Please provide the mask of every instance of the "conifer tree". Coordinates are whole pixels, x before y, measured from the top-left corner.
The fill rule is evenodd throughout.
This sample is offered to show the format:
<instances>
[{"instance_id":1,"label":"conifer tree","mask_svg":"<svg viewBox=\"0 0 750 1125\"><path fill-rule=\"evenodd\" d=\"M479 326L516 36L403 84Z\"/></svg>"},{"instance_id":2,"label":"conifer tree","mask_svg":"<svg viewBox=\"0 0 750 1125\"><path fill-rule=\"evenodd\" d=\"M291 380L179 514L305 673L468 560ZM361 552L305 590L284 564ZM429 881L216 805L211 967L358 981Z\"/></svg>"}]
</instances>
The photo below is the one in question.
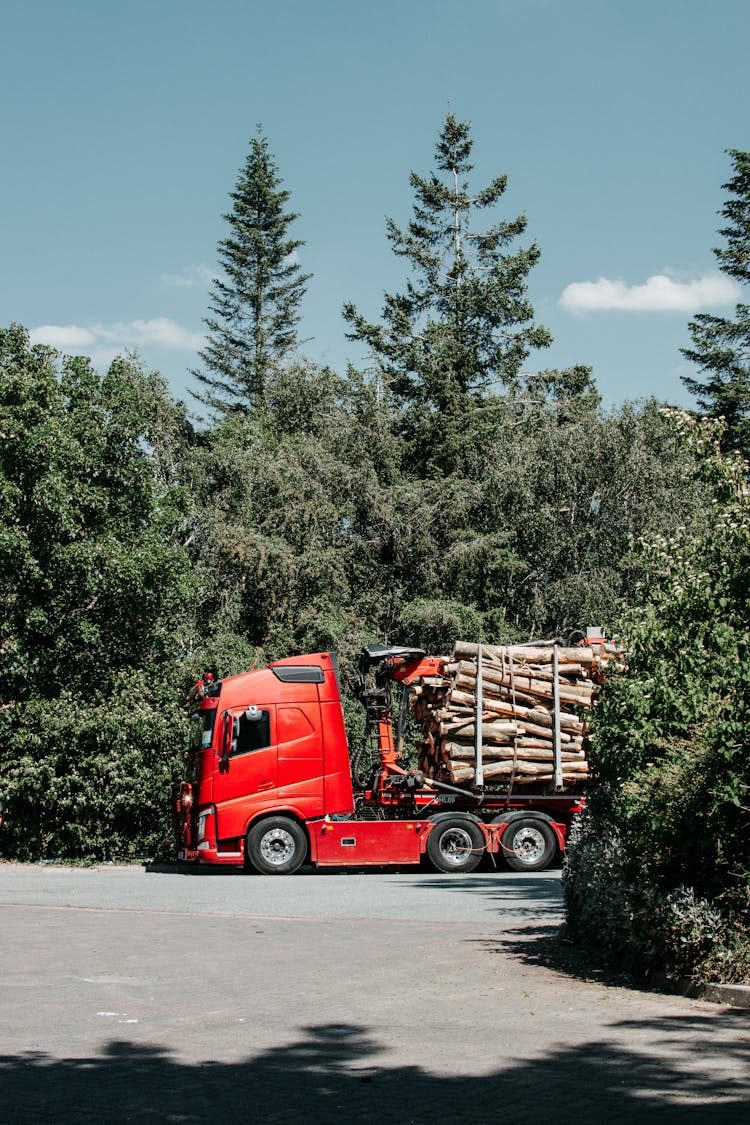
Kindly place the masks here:
<instances>
[{"instance_id":1,"label":"conifer tree","mask_svg":"<svg viewBox=\"0 0 750 1125\"><path fill-rule=\"evenodd\" d=\"M223 216L229 224L229 235L218 243L219 260L224 274L215 280L210 296L210 316L205 319L210 335L200 356L204 369L193 373L203 389L194 396L221 416L263 404L270 366L292 353L298 343L299 306L310 275L302 273L296 252L305 243L289 236L289 228L299 214L285 210L291 193L282 186L277 165L259 128L232 193L232 210Z\"/></svg>"},{"instance_id":2,"label":"conifer tree","mask_svg":"<svg viewBox=\"0 0 750 1125\"><path fill-rule=\"evenodd\" d=\"M700 379L684 376L682 381L689 391L696 396L700 408L711 417L724 417L726 425L723 447L739 449L745 457L750 456L750 305L737 304L734 319L704 314L697 315L689 324L694 347L680 350L686 357L698 365L704 378ZM718 231L726 240L725 248L714 248L714 253L723 272L741 282L750 283L750 152L729 150L735 174L723 187L732 194L719 212L728 224Z\"/></svg>"},{"instance_id":3,"label":"conifer tree","mask_svg":"<svg viewBox=\"0 0 750 1125\"><path fill-rule=\"evenodd\" d=\"M494 383L514 388L529 350L548 346L552 338L546 329L533 323L534 313L526 292L526 277L541 253L537 244L513 251L510 244L526 230L525 215L475 231L471 225L472 216L495 206L506 191L507 177L500 174L485 189L471 191L467 177L472 170L470 126L449 114L435 146L437 171L425 178L412 171L410 182L416 196L413 217L404 231L391 218L387 222L387 236L396 254L408 262L412 270L403 293L386 294L381 324L370 323L348 302L343 313L350 326L349 338L365 342L373 352L382 376L408 412L459 413Z\"/></svg>"}]
</instances>

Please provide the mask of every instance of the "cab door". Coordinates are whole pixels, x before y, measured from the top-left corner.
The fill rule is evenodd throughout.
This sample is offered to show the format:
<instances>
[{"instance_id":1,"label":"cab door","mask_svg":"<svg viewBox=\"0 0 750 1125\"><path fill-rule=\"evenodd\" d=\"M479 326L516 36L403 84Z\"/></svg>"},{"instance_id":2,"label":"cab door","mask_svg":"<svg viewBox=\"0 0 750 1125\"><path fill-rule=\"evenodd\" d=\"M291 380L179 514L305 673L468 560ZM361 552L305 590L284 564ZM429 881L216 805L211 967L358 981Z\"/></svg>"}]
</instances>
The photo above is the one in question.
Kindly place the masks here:
<instances>
[{"instance_id":1,"label":"cab door","mask_svg":"<svg viewBox=\"0 0 750 1125\"><path fill-rule=\"evenodd\" d=\"M278 748L278 793L282 803L294 806L305 819L322 815L324 811L324 766L320 703L316 700L289 704L279 704L276 712Z\"/></svg>"},{"instance_id":2,"label":"cab door","mask_svg":"<svg viewBox=\"0 0 750 1125\"><path fill-rule=\"evenodd\" d=\"M278 755L276 741L276 706L270 705L263 708L252 708L234 713L228 710L219 716L220 732L214 778L214 800L217 810L217 836L220 841L242 837L248 819L256 810L276 803L278 788Z\"/></svg>"}]
</instances>

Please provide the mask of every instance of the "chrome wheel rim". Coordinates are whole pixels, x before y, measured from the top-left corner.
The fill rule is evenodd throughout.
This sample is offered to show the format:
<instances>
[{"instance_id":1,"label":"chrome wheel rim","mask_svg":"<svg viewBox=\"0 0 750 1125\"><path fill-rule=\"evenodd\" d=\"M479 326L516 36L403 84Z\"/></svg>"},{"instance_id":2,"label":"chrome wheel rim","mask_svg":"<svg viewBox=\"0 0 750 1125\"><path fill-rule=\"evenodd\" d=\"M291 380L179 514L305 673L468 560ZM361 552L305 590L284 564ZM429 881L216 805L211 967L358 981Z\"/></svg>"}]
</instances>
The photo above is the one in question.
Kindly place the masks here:
<instances>
[{"instance_id":1,"label":"chrome wheel rim","mask_svg":"<svg viewBox=\"0 0 750 1125\"><path fill-rule=\"evenodd\" d=\"M282 866L294 856L295 850L295 840L289 832L281 828L275 828L264 835L260 842L259 850L262 857L267 863L276 866Z\"/></svg>"},{"instance_id":2,"label":"chrome wheel rim","mask_svg":"<svg viewBox=\"0 0 750 1125\"><path fill-rule=\"evenodd\" d=\"M439 843L440 854L447 864L458 867L462 865L473 852L473 844L472 839L468 831L460 827L452 827L443 834Z\"/></svg>"},{"instance_id":3,"label":"chrome wheel rim","mask_svg":"<svg viewBox=\"0 0 750 1125\"><path fill-rule=\"evenodd\" d=\"M522 862L531 864L540 861L545 853L546 845L544 837L539 829L529 826L519 830L517 834L513 836L511 850L516 857Z\"/></svg>"}]
</instances>

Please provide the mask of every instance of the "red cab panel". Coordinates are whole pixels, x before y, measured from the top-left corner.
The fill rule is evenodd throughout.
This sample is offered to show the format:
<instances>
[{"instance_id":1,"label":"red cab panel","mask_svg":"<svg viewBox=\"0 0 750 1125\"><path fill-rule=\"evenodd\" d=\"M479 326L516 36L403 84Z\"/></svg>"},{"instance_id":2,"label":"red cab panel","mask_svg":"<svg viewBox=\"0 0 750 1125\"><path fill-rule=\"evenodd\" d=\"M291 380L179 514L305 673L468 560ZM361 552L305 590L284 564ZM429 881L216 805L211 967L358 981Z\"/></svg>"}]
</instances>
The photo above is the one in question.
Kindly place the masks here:
<instances>
[{"instance_id":1,"label":"red cab panel","mask_svg":"<svg viewBox=\"0 0 750 1125\"><path fill-rule=\"evenodd\" d=\"M322 807L324 792L324 773L323 740L321 726L321 707L316 699L314 702L301 702L295 705L278 705L277 711L278 777L279 799L283 802L299 798L317 803L318 807Z\"/></svg>"}]
</instances>

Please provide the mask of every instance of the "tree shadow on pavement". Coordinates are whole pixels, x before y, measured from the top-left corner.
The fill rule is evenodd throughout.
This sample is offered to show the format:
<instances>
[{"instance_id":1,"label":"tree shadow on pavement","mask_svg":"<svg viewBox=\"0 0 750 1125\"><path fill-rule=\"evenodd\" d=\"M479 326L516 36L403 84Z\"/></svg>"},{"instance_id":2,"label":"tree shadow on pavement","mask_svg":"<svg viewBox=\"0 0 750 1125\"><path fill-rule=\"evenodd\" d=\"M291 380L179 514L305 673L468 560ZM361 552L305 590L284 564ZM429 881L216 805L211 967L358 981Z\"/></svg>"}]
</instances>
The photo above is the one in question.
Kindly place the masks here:
<instances>
[{"instance_id":1,"label":"tree shadow on pavement","mask_svg":"<svg viewBox=\"0 0 750 1125\"><path fill-rule=\"evenodd\" d=\"M543 878L518 874L501 879L494 875L473 875L469 876L449 875L415 878L409 881L408 886L413 891L421 888L451 892L462 891L474 895L481 895L483 900L493 902L502 909L508 909L515 915L538 917L547 914L561 916L564 906L562 887L559 878Z\"/></svg>"},{"instance_id":2,"label":"tree shadow on pavement","mask_svg":"<svg viewBox=\"0 0 750 1125\"><path fill-rule=\"evenodd\" d=\"M519 927L509 930L501 937L489 939L472 939L490 952L511 956L527 964L548 969L583 982L592 982L642 990L645 982L622 970L609 964L600 954L574 940L566 925L544 924Z\"/></svg>"},{"instance_id":3,"label":"tree shadow on pavement","mask_svg":"<svg viewBox=\"0 0 750 1125\"><path fill-rule=\"evenodd\" d=\"M599 953L576 942L562 919L564 915L564 897L560 879L518 875L501 880L491 876L467 877L447 876L414 882L412 886L464 890L490 899L504 911L509 921L501 936L490 938L471 938L466 940L491 952L511 956L527 964L545 968L578 980L643 990L649 986L647 981L608 963ZM519 926L518 920L536 923ZM552 917L554 921L544 922L545 916ZM502 912L497 921L504 922Z\"/></svg>"},{"instance_id":4,"label":"tree shadow on pavement","mask_svg":"<svg viewBox=\"0 0 750 1125\"><path fill-rule=\"evenodd\" d=\"M361 1026L333 1024L304 1028L297 1040L240 1061L182 1062L160 1047L113 1041L97 1057L57 1059L40 1053L0 1059L3 1120L16 1123L160 1122L276 1123L385 1122L412 1123L493 1119L570 1122L623 1122L657 1120L665 1125L704 1122L708 1113L712 1124L747 1120L749 1086L746 1067L750 1040L738 1019L733 1042L711 1043L714 1021L699 1016L640 1023L631 1038L644 1041L642 1049L600 1040L576 1047L560 1046L537 1059L501 1062L490 1074L434 1074L420 1066L382 1065L377 1060L385 1048ZM484 1059L492 1044L492 1035L484 1044ZM696 1062L693 1043L703 1054Z\"/></svg>"}]
</instances>

